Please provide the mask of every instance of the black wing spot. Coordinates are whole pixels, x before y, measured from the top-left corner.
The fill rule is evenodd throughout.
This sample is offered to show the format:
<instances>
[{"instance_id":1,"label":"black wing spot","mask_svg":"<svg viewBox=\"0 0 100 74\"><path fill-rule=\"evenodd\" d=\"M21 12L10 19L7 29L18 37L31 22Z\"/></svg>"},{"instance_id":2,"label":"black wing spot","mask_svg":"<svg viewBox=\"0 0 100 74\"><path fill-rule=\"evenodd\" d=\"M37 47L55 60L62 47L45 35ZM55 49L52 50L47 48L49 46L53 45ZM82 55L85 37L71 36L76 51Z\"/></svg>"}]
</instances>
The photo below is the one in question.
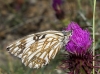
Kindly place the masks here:
<instances>
[{"instance_id":1,"label":"black wing spot","mask_svg":"<svg viewBox=\"0 0 100 74\"><path fill-rule=\"evenodd\" d=\"M33 38L33 40L38 41L39 39L39 37L35 35Z\"/></svg>"},{"instance_id":2,"label":"black wing spot","mask_svg":"<svg viewBox=\"0 0 100 74\"><path fill-rule=\"evenodd\" d=\"M10 47L7 47L7 51L9 51Z\"/></svg>"},{"instance_id":3,"label":"black wing spot","mask_svg":"<svg viewBox=\"0 0 100 74\"><path fill-rule=\"evenodd\" d=\"M46 34L45 34L43 35L42 35L41 39L45 38Z\"/></svg>"},{"instance_id":4,"label":"black wing spot","mask_svg":"<svg viewBox=\"0 0 100 74\"><path fill-rule=\"evenodd\" d=\"M42 39L45 38L46 34L40 35L41 34L37 34L33 37L34 38L32 39L37 41Z\"/></svg>"}]
</instances>

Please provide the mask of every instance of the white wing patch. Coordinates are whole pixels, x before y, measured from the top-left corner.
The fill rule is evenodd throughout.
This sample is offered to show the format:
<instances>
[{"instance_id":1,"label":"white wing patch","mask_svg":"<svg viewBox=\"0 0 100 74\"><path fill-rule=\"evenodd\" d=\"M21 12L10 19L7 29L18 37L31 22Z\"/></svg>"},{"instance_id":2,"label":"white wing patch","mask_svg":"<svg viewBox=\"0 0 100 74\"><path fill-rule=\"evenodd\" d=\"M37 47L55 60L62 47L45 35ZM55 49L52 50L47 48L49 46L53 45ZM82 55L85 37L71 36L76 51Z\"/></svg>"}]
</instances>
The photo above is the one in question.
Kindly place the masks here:
<instances>
[{"instance_id":1,"label":"white wing patch","mask_svg":"<svg viewBox=\"0 0 100 74\"><path fill-rule=\"evenodd\" d=\"M30 35L17 41L13 43L7 47L8 51L12 54L14 54L14 56L16 56L22 59L22 64L23 62L25 66L29 66L31 68L38 68L42 67L50 62L51 59L55 59L54 58L59 50L60 50L63 45L63 42L64 38L65 38L63 33L59 31L45 31L43 32L42 32Z\"/></svg>"}]
</instances>

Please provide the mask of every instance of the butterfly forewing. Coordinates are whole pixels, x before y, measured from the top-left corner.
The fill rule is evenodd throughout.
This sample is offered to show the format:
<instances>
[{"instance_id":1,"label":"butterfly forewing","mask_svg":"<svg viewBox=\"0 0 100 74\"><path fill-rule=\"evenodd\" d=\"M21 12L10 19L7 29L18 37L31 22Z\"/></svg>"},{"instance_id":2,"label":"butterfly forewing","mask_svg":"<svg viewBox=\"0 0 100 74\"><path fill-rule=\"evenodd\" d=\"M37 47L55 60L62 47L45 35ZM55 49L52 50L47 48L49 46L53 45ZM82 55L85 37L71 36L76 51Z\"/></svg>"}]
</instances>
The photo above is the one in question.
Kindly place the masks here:
<instances>
[{"instance_id":1,"label":"butterfly forewing","mask_svg":"<svg viewBox=\"0 0 100 74\"><path fill-rule=\"evenodd\" d=\"M61 48L62 47L64 42L63 42L65 38L65 35L60 31L43 31L45 32L41 32L30 35L23 38L13 43L7 47L7 50L12 54L13 54L18 57L22 59L22 64L23 62L25 66L29 66L31 68L38 68L42 67L50 62L50 60L54 58L57 53Z\"/></svg>"}]
</instances>

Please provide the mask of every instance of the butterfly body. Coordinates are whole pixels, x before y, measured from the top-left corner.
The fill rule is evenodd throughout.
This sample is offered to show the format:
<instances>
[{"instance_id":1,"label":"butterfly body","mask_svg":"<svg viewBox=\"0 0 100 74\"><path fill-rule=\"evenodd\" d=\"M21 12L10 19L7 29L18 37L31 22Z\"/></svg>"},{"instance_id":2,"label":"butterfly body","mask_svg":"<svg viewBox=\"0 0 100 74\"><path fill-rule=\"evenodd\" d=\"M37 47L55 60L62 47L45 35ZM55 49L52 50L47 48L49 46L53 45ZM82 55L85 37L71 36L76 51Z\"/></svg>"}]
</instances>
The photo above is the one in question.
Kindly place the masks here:
<instances>
[{"instance_id":1,"label":"butterfly body","mask_svg":"<svg viewBox=\"0 0 100 74\"><path fill-rule=\"evenodd\" d=\"M33 34L27 36L23 38L18 40L11 44L7 47L8 52L9 52L14 55L20 58L21 58L22 62L22 64L23 62L25 66L29 66L31 68L38 68L42 67L50 62L51 59L55 59L54 58L59 50L69 41L69 37L71 36L71 32L67 31L69 32L65 31L64 34L62 31L58 31L50 30L51 31L46 31Z\"/></svg>"}]
</instances>

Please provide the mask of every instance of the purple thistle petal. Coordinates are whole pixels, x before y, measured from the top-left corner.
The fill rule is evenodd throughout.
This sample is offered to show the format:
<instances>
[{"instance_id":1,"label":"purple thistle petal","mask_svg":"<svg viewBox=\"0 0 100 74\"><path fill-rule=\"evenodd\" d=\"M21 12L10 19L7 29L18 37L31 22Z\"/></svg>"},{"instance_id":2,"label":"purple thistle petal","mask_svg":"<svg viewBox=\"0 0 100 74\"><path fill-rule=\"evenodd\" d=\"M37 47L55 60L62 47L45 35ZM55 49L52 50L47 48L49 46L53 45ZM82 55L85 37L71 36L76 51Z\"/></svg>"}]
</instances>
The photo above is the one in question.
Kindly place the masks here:
<instances>
[{"instance_id":1,"label":"purple thistle petal","mask_svg":"<svg viewBox=\"0 0 100 74\"><path fill-rule=\"evenodd\" d=\"M62 0L53 0L53 4L52 5L55 11L59 11L58 8L58 6L61 6L62 2Z\"/></svg>"},{"instance_id":2,"label":"purple thistle petal","mask_svg":"<svg viewBox=\"0 0 100 74\"><path fill-rule=\"evenodd\" d=\"M92 41L90 37L90 33L86 30L82 30L78 24L73 22L71 22L66 29L67 30L72 30L73 34L72 32L72 36L71 39L67 45L66 43L66 50L71 53L76 54L83 54L88 51L86 50L89 48L90 48Z\"/></svg>"},{"instance_id":3,"label":"purple thistle petal","mask_svg":"<svg viewBox=\"0 0 100 74\"><path fill-rule=\"evenodd\" d=\"M64 13L64 12L61 7L62 3L62 0L53 0L53 2L52 6L55 11L55 16L58 17L56 18L60 20L64 19L65 14Z\"/></svg>"}]
</instances>

